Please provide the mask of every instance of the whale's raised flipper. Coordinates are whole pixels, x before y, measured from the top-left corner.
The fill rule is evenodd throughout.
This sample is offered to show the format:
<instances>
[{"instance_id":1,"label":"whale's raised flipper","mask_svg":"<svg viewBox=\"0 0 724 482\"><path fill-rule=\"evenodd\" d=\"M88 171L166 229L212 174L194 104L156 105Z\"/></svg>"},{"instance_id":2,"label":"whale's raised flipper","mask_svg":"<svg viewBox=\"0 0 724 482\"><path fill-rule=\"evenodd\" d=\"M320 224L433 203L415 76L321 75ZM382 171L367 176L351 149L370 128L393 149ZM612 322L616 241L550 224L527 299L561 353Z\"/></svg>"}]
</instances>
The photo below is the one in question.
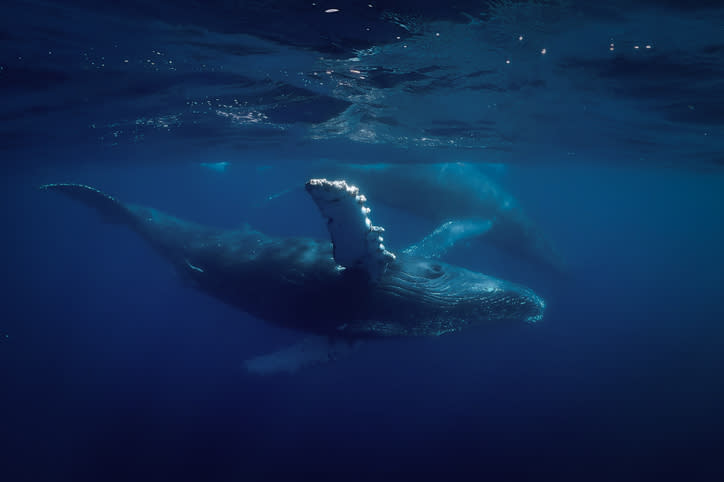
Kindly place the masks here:
<instances>
[{"instance_id":1,"label":"whale's raised flipper","mask_svg":"<svg viewBox=\"0 0 724 482\"><path fill-rule=\"evenodd\" d=\"M69 184L59 183L57 184L48 184L40 186L40 190L55 191L59 192L94 209L108 222L121 224L133 222L133 215L125 206L114 198L90 186L78 184Z\"/></svg>"},{"instance_id":2,"label":"whale's raised flipper","mask_svg":"<svg viewBox=\"0 0 724 482\"><path fill-rule=\"evenodd\" d=\"M404 253L426 258L439 258L445 255L448 250L461 241L472 239L481 236L492 228L493 222L489 220L474 220L458 220L448 221L444 223L427 236L417 243L405 249Z\"/></svg>"},{"instance_id":3,"label":"whale's raised flipper","mask_svg":"<svg viewBox=\"0 0 724 482\"><path fill-rule=\"evenodd\" d=\"M367 272L372 280L377 280L384 271L388 263L395 260L395 255L385 249L382 236L383 228L372 224L368 216L370 209L366 205L366 199L356 186L349 185L344 181L330 181L326 179L311 179L304 186L315 202L323 216L327 218L327 226L331 236L334 249L334 259L338 264L347 268L361 269Z\"/></svg>"}]
</instances>

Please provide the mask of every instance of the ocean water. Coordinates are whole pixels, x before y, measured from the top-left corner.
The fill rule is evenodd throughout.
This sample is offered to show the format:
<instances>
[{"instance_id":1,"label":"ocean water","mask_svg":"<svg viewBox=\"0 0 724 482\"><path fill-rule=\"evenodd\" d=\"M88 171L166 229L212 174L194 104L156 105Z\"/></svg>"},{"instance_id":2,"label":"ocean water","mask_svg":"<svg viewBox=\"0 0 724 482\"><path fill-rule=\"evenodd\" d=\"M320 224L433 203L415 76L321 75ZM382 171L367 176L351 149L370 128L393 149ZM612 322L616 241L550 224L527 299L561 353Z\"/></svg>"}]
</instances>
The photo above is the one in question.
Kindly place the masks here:
<instances>
[{"instance_id":1,"label":"ocean water","mask_svg":"<svg viewBox=\"0 0 724 482\"><path fill-rule=\"evenodd\" d=\"M421 2L127 2L108 5L82 1L40 2L11 0L0 6L0 148L3 174L1 242L4 259L0 321L0 481L195 480L720 480L724 445L724 304L724 10L715 2L457 2L452 5ZM349 356L291 374L257 375L246 372L244 361L294 344L305 336L250 316L200 293L128 228L105 222L86 207L37 187L54 181L93 185L125 202L150 206L198 223L231 228L247 223L271 235L329 237L324 222L301 186L308 176L349 163L401 165L413 172L433 163L468 163L511 195L566 261L564 276L483 240L457 244L445 260L531 287L547 301L544 319L536 323L515 322L436 337L368 342ZM387 227L386 246L397 252L431 232L436 223L369 197L374 222ZM421 195L403 182L398 192Z\"/></svg>"}]
</instances>

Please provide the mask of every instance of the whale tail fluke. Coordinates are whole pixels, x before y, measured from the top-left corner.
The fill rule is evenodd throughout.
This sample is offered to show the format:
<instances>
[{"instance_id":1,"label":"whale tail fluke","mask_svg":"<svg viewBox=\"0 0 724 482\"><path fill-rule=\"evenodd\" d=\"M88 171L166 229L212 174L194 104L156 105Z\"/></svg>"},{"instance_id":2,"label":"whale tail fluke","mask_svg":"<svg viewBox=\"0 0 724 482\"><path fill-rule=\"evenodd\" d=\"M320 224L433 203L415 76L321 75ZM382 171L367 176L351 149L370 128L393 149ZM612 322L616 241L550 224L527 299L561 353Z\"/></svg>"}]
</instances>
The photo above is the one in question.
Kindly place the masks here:
<instances>
[{"instance_id":1,"label":"whale tail fluke","mask_svg":"<svg viewBox=\"0 0 724 482\"><path fill-rule=\"evenodd\" d=\"M114 198L90 186L79 184L58 183L54 184L48 184L40 186L41 190L60 192L74 200L78 201L85 205L95 209L103 218L107 222L118 224L123 224L131 222L133 218L132 214L124 205Z\"/></svg>"}]
</instances>

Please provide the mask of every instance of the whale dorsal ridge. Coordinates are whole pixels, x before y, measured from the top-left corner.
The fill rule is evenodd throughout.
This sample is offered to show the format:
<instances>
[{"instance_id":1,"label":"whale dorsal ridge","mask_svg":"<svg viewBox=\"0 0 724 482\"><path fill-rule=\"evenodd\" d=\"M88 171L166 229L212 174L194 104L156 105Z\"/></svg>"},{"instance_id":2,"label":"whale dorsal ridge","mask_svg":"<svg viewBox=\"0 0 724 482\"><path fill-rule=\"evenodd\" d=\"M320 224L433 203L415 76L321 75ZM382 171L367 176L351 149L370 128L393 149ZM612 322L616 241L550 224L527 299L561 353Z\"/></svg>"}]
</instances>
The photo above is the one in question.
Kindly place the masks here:
<instances>
[{"instance_id":1,"label":"whale dorsal ridge","mask_svg":"<svg viewBox=\"0 0 724 482\"><path fill-rule=\"evenodd\" d=\"M132 215L128 209L121 203L113 197L87 185L62 183L41 185L40 190L56 191L97 210L104 220L108 222L121 224L130 222L132 219Z\"/></svg>"}]
</instances>

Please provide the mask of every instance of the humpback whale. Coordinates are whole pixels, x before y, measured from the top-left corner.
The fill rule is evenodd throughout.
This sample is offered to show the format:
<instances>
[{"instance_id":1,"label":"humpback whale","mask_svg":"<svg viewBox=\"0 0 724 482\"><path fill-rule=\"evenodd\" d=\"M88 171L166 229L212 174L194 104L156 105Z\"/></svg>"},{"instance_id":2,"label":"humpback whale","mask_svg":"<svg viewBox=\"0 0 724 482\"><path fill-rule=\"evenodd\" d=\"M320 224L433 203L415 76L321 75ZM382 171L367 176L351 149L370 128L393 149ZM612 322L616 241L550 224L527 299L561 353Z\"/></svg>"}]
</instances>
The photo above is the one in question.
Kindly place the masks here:
<instances>
[{"instance_id":1,"label":"humpback whale","mask_svg":"<svg viewBox=\"0 0 724 482\"><path fill-rule=\"evenodd\" d=\"M323 165L317 169L343 178L357 186L377 202L412 213L428 220L441 227L451 222L456 223L458 230L466 230L468 239L480 239L511 255L528 261L553 273L565 275L568 269L563 259L554 246L511 194L507 192L477 165L453 162L436 164L354 164Z\"/></svg>"},{"instance_id":2,"label":"humpback whale","mask_svg":"<svg viewBox=\"0 0 724 482\"><path fill-rule=\"evenodd\" d=\"M199 290L260 319L329 340L326 357L332 357L330 347L339 347L339 340L351 342L372 338L434 336L461 330L469 326L499 320L538 321L543 317L544 300L529 288L446 263L430 257L422 257L409 250L395 254L387 249L382 236L384 229L371 223L366 197L357 188L342 181L312 179L304 185L325 220L332 241L298 237L279 237L267 235L248 226L233 230L210 227L183 220L150 207L124 203L92 187L79 184L46 184L40 189L61 193L94 209L108 222L128 226L145 240ZM424 245L426 255L434 254L436 241L442 238L441 249L447 249L457 236L448 232L443 236L431 235ZM311 344L307 343L296 354L303 352Z\"/></svg>"}]
</instances>

